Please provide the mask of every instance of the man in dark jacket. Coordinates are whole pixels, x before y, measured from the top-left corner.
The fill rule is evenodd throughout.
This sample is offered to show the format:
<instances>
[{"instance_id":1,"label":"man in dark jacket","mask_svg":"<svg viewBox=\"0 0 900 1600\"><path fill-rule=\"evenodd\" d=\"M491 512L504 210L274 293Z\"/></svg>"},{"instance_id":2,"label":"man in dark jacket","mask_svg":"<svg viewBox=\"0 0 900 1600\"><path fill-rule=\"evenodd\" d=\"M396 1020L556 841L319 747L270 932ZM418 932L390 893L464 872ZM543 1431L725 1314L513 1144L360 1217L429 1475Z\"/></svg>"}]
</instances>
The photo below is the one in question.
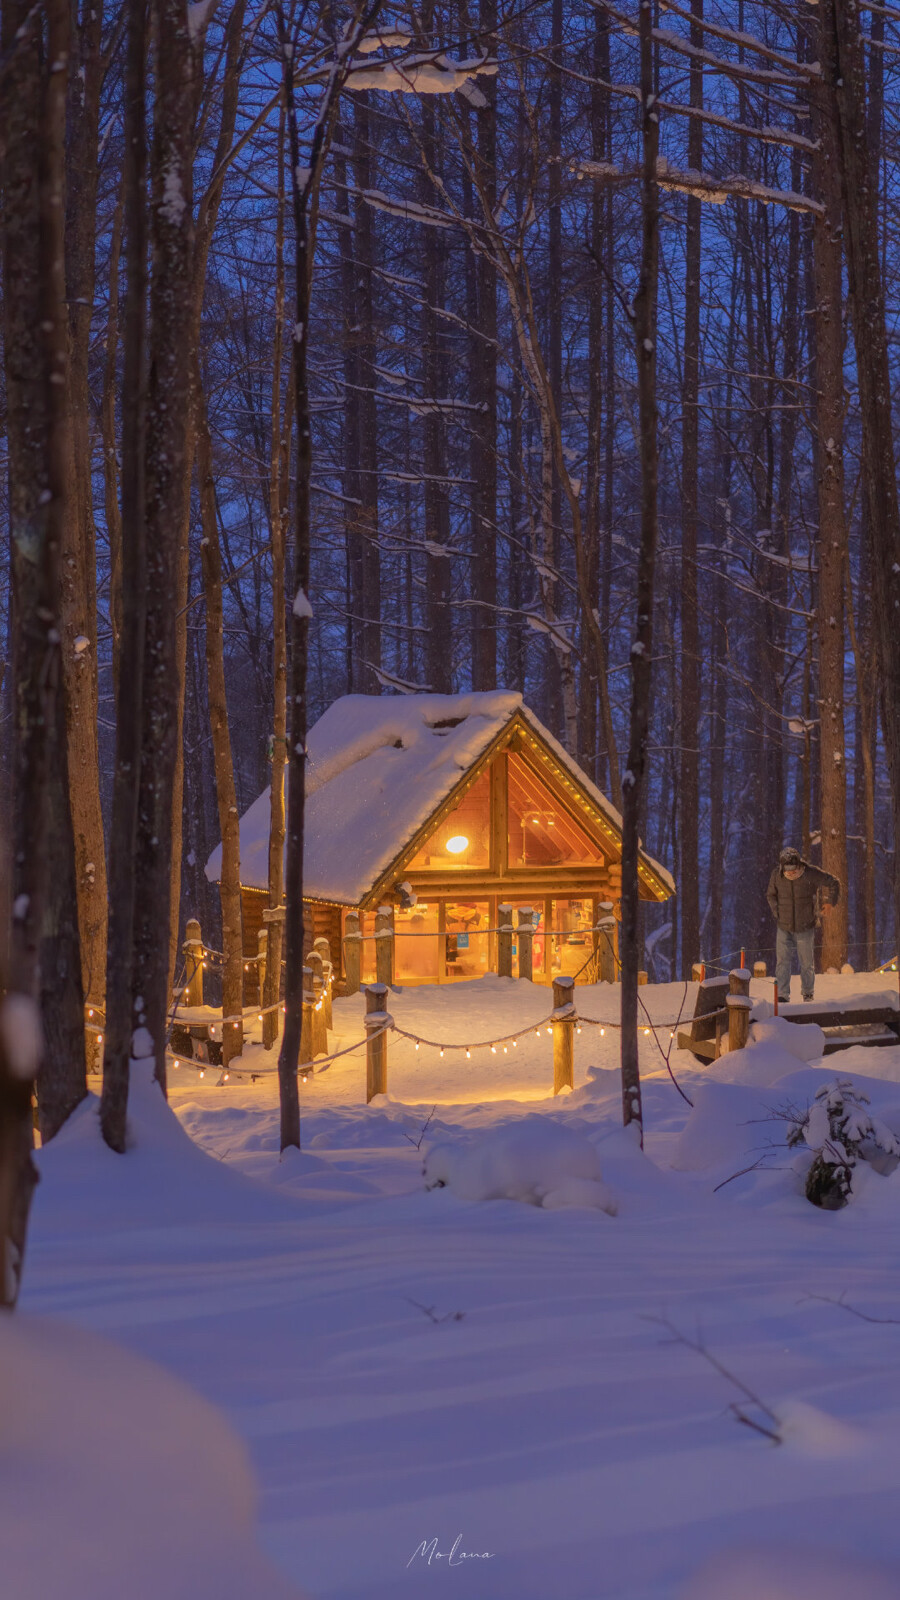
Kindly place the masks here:
<instances>
[{"instance_id":1,"label":"man in dark jacket","mask_svg":"<svg viewBox=\"0 0 900 1600\"><path fill-rule=\"evenodd\" d=\"M814 946L815 930L821 895L821 910L828 915L840 898L840 883L834 876L803 860L795 848L786 848L781 853L778 866L771 875L767 892L767 900L777 925L776 952L777 957L776 974L779 1000L786 1003L790 1000L792 956L796 949L800 966L802 997L805 1002L813 999L815 976Z\"/></svg>"}]
</instances>

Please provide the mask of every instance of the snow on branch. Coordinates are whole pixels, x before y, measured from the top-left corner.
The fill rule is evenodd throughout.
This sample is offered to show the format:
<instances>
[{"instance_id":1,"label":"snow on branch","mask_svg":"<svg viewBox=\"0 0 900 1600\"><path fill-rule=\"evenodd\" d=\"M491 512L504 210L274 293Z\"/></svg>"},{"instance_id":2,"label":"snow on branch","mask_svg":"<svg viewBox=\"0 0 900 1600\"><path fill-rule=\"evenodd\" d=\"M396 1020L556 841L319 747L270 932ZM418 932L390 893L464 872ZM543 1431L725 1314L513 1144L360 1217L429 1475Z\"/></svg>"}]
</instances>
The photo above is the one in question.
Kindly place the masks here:
<instances>
[{"instance_id":1,"label":"snow on branch","mask_svg":"<svg viewBox=\"0 0 900 1600\"><path fill-rule=\"evenodd\" d=\"M473 58L456 61L442 54L433 52L403 56L386 61L356 61L352 65L344 87L357 92L375 90L424 94L453 94L478 75L494 76L498 69L497 61L486 54Z\"/></svg>"},{"instance_id":2,"label":"snow on branch","mask_svg":"<svg viewBox=\"0 0 900 1600\"><path fill-rule=\"evenodd\" d=\"M754 35L727 27L704 18L698 19L688 10L679 5L676 0L660 0L660 10L666 10L698 26L704 33L753 51L764 58L772 61L788 71L815 77L821 77L821 68L819 63L803 62L786 56L764 43Z\"/></svg>"},{"instance_id":3,"label":"snow on branch","mask_svg":"<svg viewBox=\"0 0 900 1600\"><path fill-rule=\"evenodd\" d=\"M793 72L773 71L751 67L742 62L732 61L694 45L683 36L666 29L655 27L652 31L653 40L676 53L705 64L716 70L741 80L765 84L797 87L804 81L803 64L792 64ZM624 32L631 35L638 35L638 24L636 20L605 2L601 8L617 22ZM591 0L596 6L600 0Z\"/></svg>"},{"instance_id":4,"label":"snow on branch","mask_svg":"<svg viewBox=\"0 0 900 1600\"><path fill-rule=\"evenodd\" d=\"M822 215L825 209L818 201L797 192L777 190L738 173L719 178L692 169L680 170L671 166L666 157L658 157L657 180L661 188L690 194L705 202L722 205L730 198L755 200L761 203L781 205L791 210ZM586 177L605 182L638 182L641 177L641 168L637 166L620 166L610 163L579 159L571 164L571 169L580 180Z\"/></svg>"},{"instance_id":5,"label":"snow on branch","mask_svg":"<svg viewBox=\"0 0 900 1600\"><path fill-rule=\"evenodd\" d=\"M368 189L358 190L349 189L347 192L356 193L371 207L405 219L425 225L443 228L452 228L458 226L455 218L436 209L405 198L388 196L381 191Z\"/></svg>"}]
</instances>

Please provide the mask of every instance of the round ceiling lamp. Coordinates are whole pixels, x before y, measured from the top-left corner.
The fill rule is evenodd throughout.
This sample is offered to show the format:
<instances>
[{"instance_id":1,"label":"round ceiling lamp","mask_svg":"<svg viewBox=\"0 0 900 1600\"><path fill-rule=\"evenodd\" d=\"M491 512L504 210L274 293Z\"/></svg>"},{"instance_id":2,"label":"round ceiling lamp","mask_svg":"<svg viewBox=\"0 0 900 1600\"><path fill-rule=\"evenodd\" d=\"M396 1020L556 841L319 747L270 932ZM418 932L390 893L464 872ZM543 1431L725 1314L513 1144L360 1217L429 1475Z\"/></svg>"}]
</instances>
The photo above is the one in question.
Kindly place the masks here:
<instances>
[{"instance_id":1,"label":"round ceiling lamp","mask_svg":"<svg viewBox=\"0 0 900 1600\"><path fill-rule=\"evenodd\" d=\"M460 855L468 848L469 840L467 836L461 834L450 837L446 843L446 850L451 854L456 855Z\"/></svg>"}]
</instances>

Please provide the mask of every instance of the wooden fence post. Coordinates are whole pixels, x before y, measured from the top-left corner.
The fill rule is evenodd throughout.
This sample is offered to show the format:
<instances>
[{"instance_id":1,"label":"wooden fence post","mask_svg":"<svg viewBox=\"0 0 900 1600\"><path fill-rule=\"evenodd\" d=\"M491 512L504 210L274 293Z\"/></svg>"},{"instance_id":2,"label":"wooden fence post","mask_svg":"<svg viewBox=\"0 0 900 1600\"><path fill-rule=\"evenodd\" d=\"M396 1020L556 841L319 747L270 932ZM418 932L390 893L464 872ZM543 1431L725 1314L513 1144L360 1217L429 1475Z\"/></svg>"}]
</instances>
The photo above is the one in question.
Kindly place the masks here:
<instances>
[{"instance_id":1,"label":"wooden fence post","mask_svg":"<svg viewBox=\"0 0 900 1600\"><path fill-rule=\"evenodd\" d=\"M641 970L638 974L638 982L639 986L644 986L648 984L648 972Z\"/></svg>"},{"instance_id":2,"label":"wooden fence post","mask_svg":"<svg viewBox=\"0 0 900 1600\"><path fill-rule=\"evenodd\" d=\"M323 965L324 992L323 1009L327 1030L333 1030L332 994L333 982L333 968L329 940L323 936L318 936L313 943L313 949L317 951L321 957Z\"/></svg>"},{"instance_id":3,"label":"wooden fence post","mask_svg":"<svg viewBox=\"0 0 900 1600\"><path fill-rule=\"evenodd\" d=\"M275 1008L271 1011L265 1009L265 997L261 983L260 987L260 1006L263 1010L262 1041L265 1049L271 1049L277 1042L280 1030L282 1013L281 1009L283 957L284 946L283 931L285 907L281 905L277 907L263 907L263 920L267 933L266 958L266 989ZM268 940L268 930L274 925L276 931L274 939ZM272 970L273 962L278 970Z\"/></svg>"},{"instance_id":4,"label":"wooden fence post","mask_svg":"<svg viewBox=\"0 0 900 1600\"><path fill-rule=\"evenodd\" d=\"M367 986L366 990L367 1012L365 1019L367 1042L367 1079L366 1098L368 1104L376 1095L387 1093L387 1039L386 1024L389 1020L385 1007L389 987L382 982Z\"/></svg>"},{"instance_id":5,"label":"wooden fence post","mask_svg":"<svg viewBox=\"0 0 900 1600\"><path fill-rule=\"evenodd\" d=\"M513 936L512 913L512 906L509 902L498 903L498 975L512 978L512 940Z\"/></svg>"},{"instance_id":6,"label":"wooden fence post","mask_svg":"<svg viewBox=\"0 0 900 1600\"><path fill-rule=\"evenodd\" d=\"M375 945L377 982L392 988L394 980L393 972L394 964L394 913L392 905L386 904L378 907L375 919Z\"/></svg>"},{"instance_id":7,"label":"wooden fence post","mask_svg":"<svg viewBox=\"0 0 900 1600\"><path fill-rule=\"evenodd\" d=\"M262 926L258 933L258 950L257 967L258 989L258 1001L261 1011L264 1006L265 984L268 946L268 929Z\"/></svg>"},{"instance_id":8,"label":"wooden fence post","mask_svg":"<svg viewBox=\"0 0 900 1600\"><path fill-rule=\"evenodd\" d=\"M518 907L517 912L516 939L518 954L518 977L533 982L533 937L534 927L532 907Z\"/></svg>"},{"instance_id":9,"label":"wooden fence post","mask_svg":"<svg viewBox=\"0 0 900 1600\"><path fill-rule=\"evenodd\" d=\"M705 964L701 962L692 963L691 976L691 981L699 983L705 981Z\"/></svg>"},{"instance_id":10,"label":"wooden fence post","mask_svg":"<svg viewBox=\"0 0 900 1600\"><path fill-rule=\"evenodd\" d=\"M353 995L360 991L361 957L362 936L360 932L360 920L357 912L349 912L346 916L343 943L344 984L346 995Z\"/></svg>"},{"instance_id":11,"label":"wooden fence post","mask_svg":"<svg viewBox=\"0 0 900 1600\"><path fill-rule=\"evenodd\" d=\"M314 1056L313 1041L313 999L312 972L308 966L303 967L303 992L301 1038L299 1054L299 1060L300 1064L311 1062Z\"/></svg>"},{"instance_id":12,"label":"wooden fence post","mask_svg":"<svg viewBox=\"0 0 900 1600\"><path fill-rule=\"evenodd\" d=\"M754 961L753 970L753 979L765 979L767 975L766 961L761 960Z\"/></svg>"},{"instance_id":13,"label":"wooden fence post","mask_svg":"<svg viewBox=\"0 0 900 1600\"><path fill-rule=\"evenodd\" d=\"M313 1057L318 1054L327 1054L328 1046L324 1006L324 972L322 959L317 951L311 950L307 957L307 965L311 974L313 1009L312 1014L312 1045Z\"/></svg>"},{"instance_id":14,"label":"wooden fence post","mask_svg":"<svg viewBox=\"0 0 900 1600\"><path fill-rule=\"evenodd\" d=\"M192 1006L203 1006L203 946L199 920L191 918L187 921L185 941L183 947L186 970L184 988L187 992L183 1003Z\"/></svg>"},{"instance_id":15,"label":"wooden fence post","mask_svg":"<svg viewBox=\"0 0 900 1600\"><path fill-rule=\"evenodd\" d=\"M554 1008L553 1031L554 1083L554 1096L565 1087L574 1088L574 1044L575 1014L574 997L575 981L573 976L563 975L553 979L553 996Z\"/></svg>"},{"instance_id":16,"label":"wooden fence post","mask_svg":"<svg viewBox=\"0 0 900 1600\"><path fill-rule=\"evenodd\" d=\"M730 994L725 998L728 1009L728 1029L729 1053L742 1049L747 1045L749 1034L749 1025L752 1002L748 996L741 994Z\"/></svg>"},{"instance_id":17,"label":"wooden fence post","mask_svg":"<svg viewBox=\"0 0 900 1600\"><path fill-rule=\"evenodd\" d=\"M729 1053L744 1048L748 1042L750 1014L752 1003L749 996L751 973L742 967L729 972L729 993L726 999L728 1010L728 1025Z\"/></svg>"},{"instance_id":18,"label":"wooden fence post","mask_svg":"<svg viewBox=\"0 0 900 1600\"><path fill-rule=\"evenodd\" d=\"M615 936L616 922L611 901L599 902L598 910L599 914L595 932L596 938L596 952L599 957L599 981L614 983L616 979Z\"/></svg>"}]
</instances>

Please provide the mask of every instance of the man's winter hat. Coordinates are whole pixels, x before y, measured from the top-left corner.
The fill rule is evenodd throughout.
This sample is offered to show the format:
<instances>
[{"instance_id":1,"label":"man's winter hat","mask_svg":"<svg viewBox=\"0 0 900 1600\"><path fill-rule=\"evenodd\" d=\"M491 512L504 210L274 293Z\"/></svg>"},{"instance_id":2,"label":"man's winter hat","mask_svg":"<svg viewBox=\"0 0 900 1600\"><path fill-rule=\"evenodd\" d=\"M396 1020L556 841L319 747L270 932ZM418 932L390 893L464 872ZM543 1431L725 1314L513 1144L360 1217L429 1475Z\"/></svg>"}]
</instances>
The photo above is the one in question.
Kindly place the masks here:
<instances>
[{"instance_id":1,"label":"man's winter hat","mask_svg":"<svg viewBox=\"0 0 900 1600\"><path fill-rule=\"evenodd\" d=\"M793 847L787 847L781 851L779 860L781 868L802 865L802 858L798 850Z\"/></svg>"}]
</instances>

